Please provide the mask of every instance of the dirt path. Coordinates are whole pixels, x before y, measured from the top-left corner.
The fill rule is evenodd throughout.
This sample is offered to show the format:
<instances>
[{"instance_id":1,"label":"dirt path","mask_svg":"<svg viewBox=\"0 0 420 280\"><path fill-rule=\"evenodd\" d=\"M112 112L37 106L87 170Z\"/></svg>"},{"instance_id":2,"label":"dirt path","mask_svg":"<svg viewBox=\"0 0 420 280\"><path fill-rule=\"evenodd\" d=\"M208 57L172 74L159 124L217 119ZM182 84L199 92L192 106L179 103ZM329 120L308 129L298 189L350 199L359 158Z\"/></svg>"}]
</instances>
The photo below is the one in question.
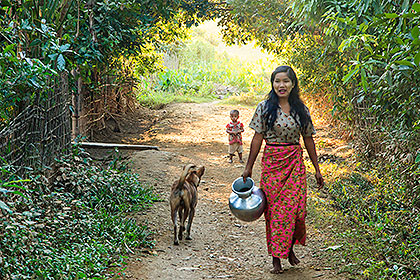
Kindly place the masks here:
<instances>
[{"instance_id":1,"label":"dirt path","mask_svg":"<svg viewBox=\"0 0 420 280\"><path fill-rule=\"evenodd\" d=\"M249 223L241 222L230 213L227 200L231 192L230 187L231 182L242 174L244 165L239 163L236 156L232 165L227 162L227 135L224 128L229 120L229 111L234 107L209 104L176 104L159 111L147 111L122 125L121 142L151 144L161 147L159 151L143 151L131 153L133 170L139 174L144 183L151 184L162 199L146 212L138 216L139 221L146 223L155 233L156 247L151 251L144 251L140 257L134 257L129 260L125 274L128 279L310 279L341 279L315 257L316 253L323 245L322 236L314 226L310 212L307 219L308 235L308 246L296 246L297 257L303 262L296 267L292 267L284 260L285 273L279 276L270 274L271 259L266 252L264 219ZM192 230L192 241L181 241L179 247L172 244L172 228L168 200L170 187L174 180L179 177L182 167L187 163L202 164L207 168L199 189L199 200ZM247 126L254 109L240 107L240 120ZM253 132L247 127L244 136L244 157L248 155L250 142ZM145 127L137 123L140 119L149 120L149 129L140 135L140 129ZM259 184L260 167L258 158L254 171L254 180ZM322 137L323 129L319 127L317 137ZM310 175L309 184L311 190L314 181Z\"/></svg>"}]
</instances>

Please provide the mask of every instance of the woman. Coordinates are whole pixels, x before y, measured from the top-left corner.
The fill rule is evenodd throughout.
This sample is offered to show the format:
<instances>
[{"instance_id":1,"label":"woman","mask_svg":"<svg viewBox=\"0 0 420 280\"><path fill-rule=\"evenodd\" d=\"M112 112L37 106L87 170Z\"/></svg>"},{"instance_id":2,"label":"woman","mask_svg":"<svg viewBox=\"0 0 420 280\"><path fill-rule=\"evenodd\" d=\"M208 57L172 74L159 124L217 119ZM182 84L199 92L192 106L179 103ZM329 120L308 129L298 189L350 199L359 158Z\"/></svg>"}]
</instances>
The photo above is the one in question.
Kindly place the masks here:
<instances>
[{"instance_id":1,"label":"woman","mask_svg":"<svg viewBox=\"0 0 420 280\"><path fill-rule=\"evenodd\" d=\"M255 131L251 144L250 152L246 166L242 176L245 179L252 176L252 169L264 139L266 143L262 160L262 166L260 186L267 196L267 208L265 212L267 245L269 254L273 257L273 266L272 273L278 274L283 272L280 259L288 259L291 265L295 265L300 262L296 257L293 250L293 244L305 244L306 234L305 224L306 210L306 172L302 156L303 151L299 143L300 134L303 136L304 143L312 163L316 170L315 176L319 187L325 185L320 171L314 141L312 136L315 132L310 116L309 111L300 99L298 81L295 73L290 66L280 66L271 74L271 83L272 87L267 100L259 103L249 126Z\"/></svg>"}]
</instances>

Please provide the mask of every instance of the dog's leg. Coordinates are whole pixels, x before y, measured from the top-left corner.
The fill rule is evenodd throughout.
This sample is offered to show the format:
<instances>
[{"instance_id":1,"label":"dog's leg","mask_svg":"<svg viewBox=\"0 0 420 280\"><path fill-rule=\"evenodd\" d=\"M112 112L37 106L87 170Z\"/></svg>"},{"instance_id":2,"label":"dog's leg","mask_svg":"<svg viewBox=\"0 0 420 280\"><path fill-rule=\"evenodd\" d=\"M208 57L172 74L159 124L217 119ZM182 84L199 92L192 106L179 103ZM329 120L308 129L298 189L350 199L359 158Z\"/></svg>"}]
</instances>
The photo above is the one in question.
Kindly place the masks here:
<instances>
[{"instance_id":1,"label":"dog's leg","mask_svg":"<svg viewBox=\"0 0 420 280\"><path fill-rule=\"evenodd\" d=\"M179 245L179 241L177 235L177 209L172 209L171 214L172 214L171 216L173 224L174 230L174 245Z\"/></svg>"},{"instance_id":2,"label":"dog's leg","mask_svg":"<svg viewBox=\"0 0 420 280\"><path fill-rule=\"evenodd\" d=\"M183 236L183 221L182 223L183 217L183 211L184 211L183 207L180 207L178 211L179 220L180 224L178 235L178 239L181 240L182 240Z\"/></svg>"},{"instance_id":3,"label":"dog's leg","mask_svg":"<svg viewBox=\"0 0 420 280\"><path fill-rule=\"evenodd\" d=\"M192 223L194 216L195 212L195 208L191 208L189 215L187 227L187 233L186 240L192 240L191 235L190 237L190 232Z\"/></svg>"},{"instance_id":4,"label":"dog's leg","mask_svg":"<svg viewBox=\"0 0 420 280\"><path fill-rule=\"evenodd\" d=\"M188 216L189 210L189 208L187 207L185 207L183 213L179 213L180 217L180 227L178 237L181 241L183 237L183 232L185 229L185 222Z\"/></svg>"}]
</instances>

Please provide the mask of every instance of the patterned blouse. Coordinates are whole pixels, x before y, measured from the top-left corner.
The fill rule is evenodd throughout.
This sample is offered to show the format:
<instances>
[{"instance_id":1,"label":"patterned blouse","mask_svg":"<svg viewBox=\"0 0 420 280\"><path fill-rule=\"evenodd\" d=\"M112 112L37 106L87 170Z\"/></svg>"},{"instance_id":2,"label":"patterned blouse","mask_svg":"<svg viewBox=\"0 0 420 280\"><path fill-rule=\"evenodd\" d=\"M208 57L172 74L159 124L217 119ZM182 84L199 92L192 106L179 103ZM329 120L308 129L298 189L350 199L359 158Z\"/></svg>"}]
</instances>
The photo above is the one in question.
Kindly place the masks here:
<instances>
[{"instance_id":1,"label":"patterned blouse","mask_svg":"<svg viewBox=\"0 0 420 280\"><path fill-rule=\"evenodd\" d=\"M266 101L261 101L257 106L256 110L252 119L249 125L255 132L263 134L263 136L267 143L291 143L295 144L299 143L300 133L303 137L314 135L316 132L312 122L310 122L307 128L303 133L300 131L300 127L294 118L289 114L284 113L279 107L277 118L272 129L267 130L264 120L263 115L264 110ZM309 116L309 110L305 107L308 114ZM295 117L299 120L299 115Z\"/></svg>"},{"instance_id":2,"label":"patterned blouse","mask_svg":"<svg viewBox=\"0 0 420 280\"><path fill-rule=\"evenodd\" d=\"M244 132L244 126L241 122L237 121L235 125L233 122L231 122L226 125L226 132L229 133L229 144L238 143L241 145L243 144L242 141L242 134L240 133Z\"/></svg>"}]
</instances>

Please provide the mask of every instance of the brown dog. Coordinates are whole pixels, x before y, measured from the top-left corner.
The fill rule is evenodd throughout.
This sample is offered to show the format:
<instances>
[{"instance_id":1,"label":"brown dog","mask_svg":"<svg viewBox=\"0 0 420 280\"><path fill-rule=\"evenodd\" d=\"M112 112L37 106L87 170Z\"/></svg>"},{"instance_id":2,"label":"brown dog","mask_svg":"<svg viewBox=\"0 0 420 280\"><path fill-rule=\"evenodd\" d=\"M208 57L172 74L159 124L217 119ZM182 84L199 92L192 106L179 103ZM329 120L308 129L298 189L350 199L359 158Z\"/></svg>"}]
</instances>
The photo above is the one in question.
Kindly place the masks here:
<instances>
[{"instance_id":1,"label":"brown dog","mask_svg":"<svg viewBox=\"0 0 420 280\"><path fill-rule=\"evenodd\" d=\"M190 233L192 221L194 216L198 198L197 192L197 188L203 175L205 170L204 166L197 167L193 164L189 164L184 167L183 172L179 180L175 181L173 185L170 198L171 216L174 227L174 244L178 245L180 240L182 240L183 232L185 229L185 222L188 216L187 233L186 239L191 241ZM180 227L178 235L177 234L177 212L180 220Z\"/></svg>"}]
</instances>

